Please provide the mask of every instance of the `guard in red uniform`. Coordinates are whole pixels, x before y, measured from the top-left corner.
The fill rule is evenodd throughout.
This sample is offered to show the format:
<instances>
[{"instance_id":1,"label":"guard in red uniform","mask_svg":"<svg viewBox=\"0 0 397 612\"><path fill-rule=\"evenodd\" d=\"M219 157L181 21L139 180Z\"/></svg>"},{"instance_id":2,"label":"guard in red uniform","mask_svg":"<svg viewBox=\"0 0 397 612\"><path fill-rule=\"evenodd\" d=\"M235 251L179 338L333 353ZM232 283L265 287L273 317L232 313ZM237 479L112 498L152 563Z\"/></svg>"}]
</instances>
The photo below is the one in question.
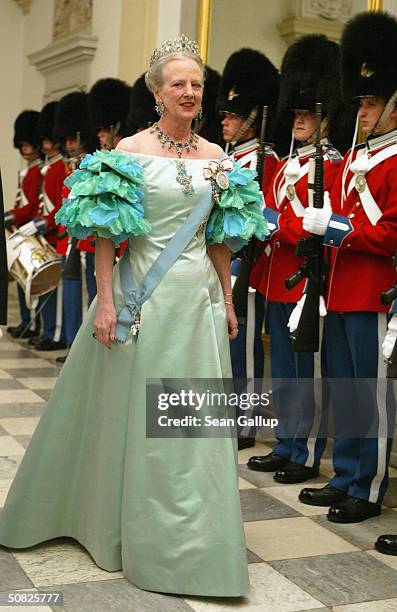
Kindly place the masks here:
<instances>
[{"instance_id":1,"label":"guard in red uniform","mask_svg":"<svg viewBox=\"0 0 397 612\"><path fill-rule=\"evenodd\" d=\"M63 228L59 226L58 231L63 237L58 245L58 252L64 257L63 282L63 301L66 343L69 350L81 325L83 314L83 292L82 280L83 270L86 280L86 291L88 306L96 294L96 285L94 265L94 256L95 248L92 239L78 241L74 239L71 240ZM68 174L75 170L86 153L92 152L96 147L97 141L92 132L89 115L88 97L86 93L77 91L66 95L60 100L54 130L57 138L67 152L67 170ZM62 356L55 359L59 363L63 363L67 356ZM69 191L64 185L62 197L67 197Z\"/></svg>"},{"instance_id":2,"label":"guard in red uniform","mask_svg":"<svg viewBox=\"0 0 397 612\"><path fill-rule=\"evenodd\" d=\"M322 35L311 35L300 38L289 48L282 63L279 106L280 118L288 122L294 134L290 157L279 163L266 197L266 206L264 213L272 233L267 248L270 252L270 265L262 277L259 289L267 298L267 315L271 346L271 373L273 379L292 380L273 393L274 404L279 418L280 426L276 433L278 441L269 455L251 457L247 465L252 470L276 472L274 477L277 482L290 483L303 482L318 475L320 459L327 440L318 436L319 426L316 418L321 408L321 398L315 398L315 384L309 386L304 397L299 394L293 381L300 378L313 379L315 372L314 353L295 353L292 349L290 334L287 325L290 316L302 294L303 282L290 291L285 288L285 280L298 270L301 263L295 253L297 241L308 236L302 226L303 213L309 204L308 183L309 163L315 152L314 142L316 127L315 104L321 101L323 110L322 133L325 190L331 188L340 169L342 156L332 143L336 124L340 119L341 103L339 71L339 46ZM295 423L299 425L299 434L291 431ZM322 376L319 364L317 376Z\"/></svg>"},{"instance_id":3,"label":"guard in red uniform","mask_svg":"<svg viewBox=\"0 0 397 612\"><path fill-rule=\"evenodd\" d=\"M303 226L309 232L324 236L324 243L333 250L326 297L327 311L324 327L324 344L327 375L329 379L350 379L350 389L367 390L355 401L346 397L335 383L330 382L335 428L333 463L335 474L328 485L321 489L303 489L299 499L305 503L330 507L327 517L332 522L345 523L358 522L380 514L382 500L388 484L388 465L391 447L389 420L394 406L386 389L385 368L381 352L381 344L385 332L387 307L382 305L379 295L396 283L397 277L392 259L397 243L397 65L395 59L397 51L397 20L384 13L361 13L345 26L341 41L344 91L347 98L356 100L359 105L358 115L367 141L346 155L337 181L331 195L332 210L327 207L305 211ZM363 436L358 425L371 421L370 435ZM368 415L364 410L372 397L373 413ZM351 384L356 379L361 379L360 384ZM357 423L357 434L351 427ZM388 46L384 53L385 40Z\"/></svg>"},{"instance_id":4,"label":"guard in red uniform","mask_svg":"<svg viewBox=\"0 0 397 612\"><path fill-rule=\"evenodd\" d=\"M37 125L40 113L31 109L23 112L16 118L14 129L14 146L19 149L21 155L26 162L26 167L19 172L17 193L14 208L5 212L4 217L5 227L9 229L13 226L23 225L38 215L40 190L41 190L42 176L40 171L42 164L42 160L40 156L40 148L37 136ZM28 310L25 301L24 290L18 285L18 298L21 318L21 322L18 326L8 327L7 331L15 338L31 338L39 335L40 319L36 315L35 309Z\"/></svg>"},{"instance_id":5,"label":"guard in red uniform","mask_svg":"<svg viewBox=\"0 0 397 612\"><path fill-rule=\"evenodd\" d=\"M58 241L58 233L55 215L62 203L62 189L65 176L65 165L60 146L54 136L54 123L58 102L50 102L44 106L40 114L37 130L38 135L45 158L45 162L41 170L42 180L39 215L29 222L19 228L20 233L27 235L38 233L43 234L50 244L56 249ZM42 307L43 335L38 339L32 338L29 342L39 351L50 351L62 349L65 345L62 311L62 288L61 283L55 291L40 298L40 303Z\"/></svg>"},{"instance_id":6,"label":"guard in red uniform","mask_svg":"<svg viewBox=\"0 0 397 612\"><path fill-rule=\"evenodd\" d=\"M221 121L223 136L228 154L243 167L257 170L259 139L264 104L268 106L267 135L271 134L276 108L279 86L279 77L278 72L270 60L260 52L246 47L234 53L227 60L223 73L217 107L222 117ZM241 300L247 303L247 317L240 316L238 337L230 343L233 374L237 386L243 390L247 379L262 379L264 371L264 354L262 340L262 331L264 320L265 306L263 296L256 292L257 270L262 268L259 260L250 277L250 286L248 296L242 295ZM278 157L270 145L266 145L265 152L264 180L262 185L267 188L278 161ZM245 429L239 432L239 449L253 446L255 442L255 431ZM237 257L232 263L232 275L236 277L240 273L241 258Z\"/></svg>"}]
</instances>

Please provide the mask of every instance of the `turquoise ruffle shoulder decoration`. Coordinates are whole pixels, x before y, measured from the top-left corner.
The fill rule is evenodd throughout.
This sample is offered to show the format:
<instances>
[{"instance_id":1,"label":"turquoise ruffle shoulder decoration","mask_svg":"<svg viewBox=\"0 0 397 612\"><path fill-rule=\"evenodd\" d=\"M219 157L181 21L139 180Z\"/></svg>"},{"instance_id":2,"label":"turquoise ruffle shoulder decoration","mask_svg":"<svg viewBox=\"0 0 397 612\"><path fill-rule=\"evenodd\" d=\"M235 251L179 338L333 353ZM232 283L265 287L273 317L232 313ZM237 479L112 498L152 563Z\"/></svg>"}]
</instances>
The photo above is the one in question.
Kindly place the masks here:
<instances>
[{"instance_id":1,"label":"turquoise ruffle shoulder decoration","mask_svg":"<svg viewBox=\"0 0 397 612\"><path fill-rule=\"evenodd\" d=\"M215 195L215 204L211 212L206 228L206 238L208 243L225 243L235 252L248 243L253 236L263 241L269 234L267 223L262 211L262 195L257 181L255 181L256 172L250 169L242 168L240 162L234 162L228 157L219 162L209 162L204 171L206 178L212 179Z\"/></svg>"},{"instance_id":2,"label":"turquoise ruffle shoulder decoration","mask_svg":"<svg viewBox=\"0 0 397 612\"><path fill-rule=\"evenodd\" d=\"M147 234L151 228L149 223L144 217L144 210L141 203L143 196L142 186L144 181L142 166L134 160L130 153L120 151L104 151L85 155L78 169L65 179L64 183L70 190L69 196L63 200L63 205L55 216L56 222L66 227L69 234L82 240L90 235L111 239L117 245L131 236Z\"/></svg>"}]
</instances>

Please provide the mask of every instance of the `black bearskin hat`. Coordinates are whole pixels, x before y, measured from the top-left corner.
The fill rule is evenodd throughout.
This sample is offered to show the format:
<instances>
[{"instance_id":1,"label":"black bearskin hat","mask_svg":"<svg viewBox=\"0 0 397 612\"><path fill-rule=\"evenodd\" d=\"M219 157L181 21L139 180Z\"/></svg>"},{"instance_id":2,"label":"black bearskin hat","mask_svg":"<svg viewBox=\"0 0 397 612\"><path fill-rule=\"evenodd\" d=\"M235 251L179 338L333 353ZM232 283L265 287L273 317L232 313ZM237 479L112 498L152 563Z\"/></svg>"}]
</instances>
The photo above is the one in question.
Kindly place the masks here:
<instances>
[{"instance_id":1,"label":"black bearskin hat","mask_svg":"<svg viewBox=\"0 0 397 612\"><path fill-rule=\"evenodd\" d=\"M131 134L134 134L138 131L146 128L156 122L159 118L155 110L155 99L153 95L149 90L145 82L145 74L142 74L135 82L131 89L130 102L130 106L127 121L127 125Z\"/></svg>"},{"instance_id":2,"label":"black bearskin hat","mask_svg":"<svg viewBox=\"0 0 397 612\"><path fill-rule=\"evenodd\" d=\"M397 88L397 20L389 14L380 12L365 12L357 15L347 23L343 31L341 41L342 73L343 92L347 99L369 95L373 95L385 98L386 102Z\"/></svg>"},{"instance_id":3,"label":"black bearskin hat","mask_svg":"<svg viewBox=\"0 0 397 612\"><path fill-rule=\"evenodd\" d=\"M76 91L66 95L60 100L55 117L54 138L63 145L68 137L75 138L78 132L80 133L80 141L89 152L95 149L97 143L96 138L92 133L89 119L88 104L88 94L81 91Z\"/></svg>"},{"instance_id":4,"label":"black bearskin hat","mask_svg":"<svg viewBox=\"0 0 397 612\"><path fill-rule=\"evenodd\" d=\"M203 116L202 124L199 130L199 134L203 137L213 142L220 142L221 138L221 125L216 106L216 104L219 93L221 81L221 76L217 71L206 65L205 68L205 78L203 98L202 102Z\"/></svg>"},{"instance_id":5,"label":"black bearskin hat","mask_svg":"<svg viewBox=\"0 0 397 612\"><path fill-rule=\"evenodd\" d=\"M40 114L37 126L37 137L40 142L45 138L54 143L54 132L55 116L57 108L59 103L54 101L46 104L41 111Z\"/></svg>"},{"instance_id":6,"label":"black bearskin hat","mask_svg":"<svg viewBox=\"0 0 397 612\"><path fill-rule=\"evenodd\" d=\"M91 122L93 131L98 131L99 128L109 129L113 126L114 133L124 136L128 134L126 126L126 121L129 109L130 91L130 87L124 82L115 78L105 78L97 81L90 90L88 98L88 103Z\"/></svg>"},{"instance_id":7,"label":"black bearskin hat","mask_svg":"<svg viewBox=\"0 0 397 612\"><path fill-rule=\"evenodd\" d=\"M14 124L14 136L13 143L15 148L20 148L22 142L27 142L37 149L39 144L36 131L40 113L38 111L30 110L25 110L18 115Z\"/></svg>"},{"instance_id":8,"label":"black bearskin hat","mask_svg":"<svg viewBox=\"0 0 397 612\"><path fill-rule=\"evenodd\" d=\"M314 34L301 37L289 47L285 55L281 66L278 126L288 125L291 130L292 109L304 109L314 111L316 102L322 102L322 117L329 116L329 138L332 144L343 154L350 146L354 127L354 113L343 105L341 87L340 64L340 52L338 44L329 40L323 34Z\"/></svg>"},{"instance_id":9,"label":"black bearskin hat","mask_svg":"<svg viewBox=\"0 0 397 612\"><path fill-rule=\"evenodd\" d=\"M217 103L217 110L230 112L246 118L255 106L260 108L257 116L261 117L261 109L262 105L268 105L270 111L276 107L279 89L279 75L277 70L267 57L259 51L248 48L243 48L231 55L227 61L223 72L219 97Z\"/></svg>"},{"instance_id":10,"label":"black bearskin hat","mask_svg":"<svg viewBox=\"0 0 397 612\"><path fill-rule=\"evenodd\" d=\"M321 34L302 36L289 47L283 59L281 69L279 106L279 112L283 113L295 109L306 109L314 111L316 102L321 102L323 106L323 115L333 116L334 112L341 104L339 60L340 60L339 46Z\"/></svg>"}]
</instances>

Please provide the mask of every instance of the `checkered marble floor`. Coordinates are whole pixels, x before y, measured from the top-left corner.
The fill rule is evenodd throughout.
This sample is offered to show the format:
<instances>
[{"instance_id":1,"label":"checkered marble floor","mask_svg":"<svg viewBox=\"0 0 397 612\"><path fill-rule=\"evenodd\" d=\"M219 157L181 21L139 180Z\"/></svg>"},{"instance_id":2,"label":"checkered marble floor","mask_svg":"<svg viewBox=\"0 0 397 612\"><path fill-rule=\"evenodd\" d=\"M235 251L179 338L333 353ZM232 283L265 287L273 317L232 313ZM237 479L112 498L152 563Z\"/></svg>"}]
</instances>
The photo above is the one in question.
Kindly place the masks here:
<instances>
[{"instance_id":1,"label":"checkered marble floor","mask_svg":"<svg viewBox=\"0 0 397 612\"><path fill-rule=\"evenodd\" d=\"M373 547L374 541L382 533L397 533L397 470L392 468L390 486L381 516L355 525L336 525L325 520L326 509L302 505L296 497L302 485L280 485L274 481L271 474L252 472L246 468L246 461L253 454L267 454L271 447L259 442L255 448L239 452L240 491L248 552L251 594L238 600L175 597L141 591L124 578L122 572L109 573L98 568L84 548L72 539L62 538L14 552L0 546L0 591L26 590L40 592L63 591L64 606L37 606L35 610L102 612L177 612L181 611L214 612L241 610L245 612L284 612L326 610L345 612L389 612L397 610L397 558L378 554ZM12 340L5 334L0 341L0 509L4 503L5 497L59 372L55 362L56 353L39 353L27 347L25 342ZM311 482L311 486L323 486L332 472L329 454L323 462L320 476ZM0 610L22 610L27 608L14 606Z\"/></svg>"}]
</instances>

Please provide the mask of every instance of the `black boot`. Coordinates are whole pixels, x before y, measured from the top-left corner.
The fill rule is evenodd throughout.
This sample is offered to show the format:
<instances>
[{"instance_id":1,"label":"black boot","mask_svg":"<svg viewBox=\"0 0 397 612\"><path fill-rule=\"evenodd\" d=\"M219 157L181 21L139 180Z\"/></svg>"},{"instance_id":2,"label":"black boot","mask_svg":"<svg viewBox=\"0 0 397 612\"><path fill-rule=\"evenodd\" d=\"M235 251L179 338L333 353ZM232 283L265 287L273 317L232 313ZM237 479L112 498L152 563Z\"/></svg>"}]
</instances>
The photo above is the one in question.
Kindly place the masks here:
<instances>
[{"instance_id":1,"label":"black boot","mask_svg":"<svg viewBox=\"0 0 397 612\"><path fill-rule=\"evenodd\" d=\"M328 507L345 499L347 495L346 493L336 488L329 484L321 488L304 488L299 495L299 500L304 504L317 506Z\"/></svg>"},{"instance_id":2,"label":"black boot","mask_svg":"<svg viewBox=\"0 0 397 612\"><path fill-rule=\"evenodd\" d=\"M327 519L332 522L341 523L354 523L363 521L381 514L381 505L348 495L344 500L331 506L327 515Z\"/></svg>"},{"instance_id":3,"label":"black boot","mask_svg":"<svg viewBox=\"0 0 397 612\"><path fill-rule=\"evenodd\" d=\"M281 483L291 484L305 482L319 475L319 467L307 467L303 465L295 463L290 462L282 469L277 471L274 476L274 481Z\"/></svg>"},{"instance_id":4,"label":"black boot","mask_svg":"<svg viewBox=\"0 0 397 612\"><path fill-rule=\"evenodd\" d=\"M381 535L376 542L375 545L376 550L384 554L392 555L397 556L397 535Z\"/></svg>"},{"instance_id":5,"label":"black boot","mask_svg":"<svg viewBox=\"0 0 397 612\"><path fill-rule=\"evenodd\" d=\"M256 471L271 472L276 471L280 469L289 463L289 459L282 457L274 452L272 452L267 455L263 456L252 456L247 463L247 467L252 470Z\"/></svg>"}]
</instances>

